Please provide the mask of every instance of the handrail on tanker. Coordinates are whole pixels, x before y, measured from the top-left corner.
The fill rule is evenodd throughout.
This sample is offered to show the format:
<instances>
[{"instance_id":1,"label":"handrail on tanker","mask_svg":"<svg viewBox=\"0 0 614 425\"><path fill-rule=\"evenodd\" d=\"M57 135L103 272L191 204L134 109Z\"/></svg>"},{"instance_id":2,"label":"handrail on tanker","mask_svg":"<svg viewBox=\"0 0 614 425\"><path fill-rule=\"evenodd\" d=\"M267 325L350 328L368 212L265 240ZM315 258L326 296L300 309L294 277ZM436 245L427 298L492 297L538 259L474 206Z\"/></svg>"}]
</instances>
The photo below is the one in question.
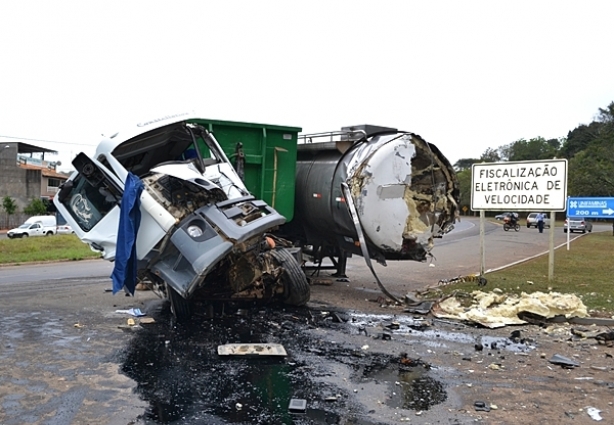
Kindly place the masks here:
<instances>
[{"instance_id":1,"label":"handrail on tanker","mask_svg":"<svg viewBox=\"0 0 614 425\"><path fill-rule=\"evenodd\" d=\"M312 139L317 138L330 137L330 142L334 142L333 137L338 136L346 136L348 140L356 141L361 139L367 136L367 133L363 130L343 130L339 131L334 131L317 133L298 135L298 140L303 139L303 143L312 143Z\"/></svg>"}]
</instances>

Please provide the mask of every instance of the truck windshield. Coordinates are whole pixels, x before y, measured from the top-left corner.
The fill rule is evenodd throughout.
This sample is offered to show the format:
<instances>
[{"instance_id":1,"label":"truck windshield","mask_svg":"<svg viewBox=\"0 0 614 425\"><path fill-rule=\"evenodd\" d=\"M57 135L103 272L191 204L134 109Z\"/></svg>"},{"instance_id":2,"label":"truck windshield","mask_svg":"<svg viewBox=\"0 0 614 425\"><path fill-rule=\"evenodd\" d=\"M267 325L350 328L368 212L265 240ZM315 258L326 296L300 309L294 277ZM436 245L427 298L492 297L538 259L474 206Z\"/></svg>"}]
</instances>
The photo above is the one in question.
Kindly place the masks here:
<instances>
[{"instance_id":1,"label":"truck windshield","mask_svg":"<svg viewBox=\"0 0 614 425\"><path fill-rule=\"evenodd\" d=\"M62 201L66 209L84 231L90 231L116 204L115 199L111 196L106 196L97 188L93 186L82 176L78 175L73 182L73 187L68 197Z\"/></svg>"}]
</instances>

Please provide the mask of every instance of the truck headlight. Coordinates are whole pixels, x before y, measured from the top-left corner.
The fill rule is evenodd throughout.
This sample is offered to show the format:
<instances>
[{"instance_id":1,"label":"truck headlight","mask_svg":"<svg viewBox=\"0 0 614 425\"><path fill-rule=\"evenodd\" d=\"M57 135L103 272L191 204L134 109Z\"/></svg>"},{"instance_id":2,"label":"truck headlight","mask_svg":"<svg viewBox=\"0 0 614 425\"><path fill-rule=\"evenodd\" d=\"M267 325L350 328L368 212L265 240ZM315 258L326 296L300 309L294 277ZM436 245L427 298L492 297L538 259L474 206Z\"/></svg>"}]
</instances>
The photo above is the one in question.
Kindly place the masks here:
<instances>
[{"instance_id":1,"label":"truck headlight","mask_svg":"<svg viewBox=\"0 0 614 425\"><path fill-rule=\"evenodd\" d=\"M203 230L197 225L191 225L187 227L187 234L193 238L197 238L203 235Z\"/></svg>"}]
</instances>

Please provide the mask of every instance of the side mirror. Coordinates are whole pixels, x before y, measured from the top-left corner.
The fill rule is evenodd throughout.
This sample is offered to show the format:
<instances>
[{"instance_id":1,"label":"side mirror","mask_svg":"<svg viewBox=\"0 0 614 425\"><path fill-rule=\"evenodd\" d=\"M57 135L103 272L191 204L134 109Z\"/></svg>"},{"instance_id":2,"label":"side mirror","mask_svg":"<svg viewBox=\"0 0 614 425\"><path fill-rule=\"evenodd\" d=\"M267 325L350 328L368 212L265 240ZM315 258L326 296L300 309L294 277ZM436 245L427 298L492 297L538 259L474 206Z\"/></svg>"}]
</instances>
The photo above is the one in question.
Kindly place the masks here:
<instances>
[{"instance_id":1,"label":"side mirror","mask_svg":"<svg viewBox=\"0 0 614 425\"><path fill-rule=\"evenodd\" d=\"M70 195L72 191L73 187L73 181L67 181L61 185L60 188L59 192L57 196L58 196L59 201L63 203Z\"/></svg>"}]
</instances>

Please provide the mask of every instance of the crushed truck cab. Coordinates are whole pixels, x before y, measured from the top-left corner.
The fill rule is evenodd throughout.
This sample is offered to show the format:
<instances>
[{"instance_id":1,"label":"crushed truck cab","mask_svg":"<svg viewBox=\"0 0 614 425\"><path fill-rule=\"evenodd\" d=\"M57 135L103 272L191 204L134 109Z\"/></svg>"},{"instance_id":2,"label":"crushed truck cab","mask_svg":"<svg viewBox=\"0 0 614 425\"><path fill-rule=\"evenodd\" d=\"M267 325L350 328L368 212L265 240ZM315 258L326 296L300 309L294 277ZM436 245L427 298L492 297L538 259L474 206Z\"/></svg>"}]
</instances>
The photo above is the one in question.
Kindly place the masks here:
<instances>
[{"instance_id":1,"label":"crushed truck cab","mask_svg":"<svg viewBox=\"0 0 614 425\"><path fill-rule=\"evenodd\" d=\"M54 198L54 203L81 240L100 253L105 260L115 261L114 278L114 292L123 288L133 293L135 282L143 282L170 299L173 312L179 319L191 316L195 300L280 300L293 305L305 305L309 299L309 285L290 249L290 243L273 235L273 231L285 222L285 218L263 200L257 199L250 193L212 133L207 130L207 122L187 113L141 123L101 141L93 158L81 153L73 161L76 170Z\"/></svg>"}]
</instances>

